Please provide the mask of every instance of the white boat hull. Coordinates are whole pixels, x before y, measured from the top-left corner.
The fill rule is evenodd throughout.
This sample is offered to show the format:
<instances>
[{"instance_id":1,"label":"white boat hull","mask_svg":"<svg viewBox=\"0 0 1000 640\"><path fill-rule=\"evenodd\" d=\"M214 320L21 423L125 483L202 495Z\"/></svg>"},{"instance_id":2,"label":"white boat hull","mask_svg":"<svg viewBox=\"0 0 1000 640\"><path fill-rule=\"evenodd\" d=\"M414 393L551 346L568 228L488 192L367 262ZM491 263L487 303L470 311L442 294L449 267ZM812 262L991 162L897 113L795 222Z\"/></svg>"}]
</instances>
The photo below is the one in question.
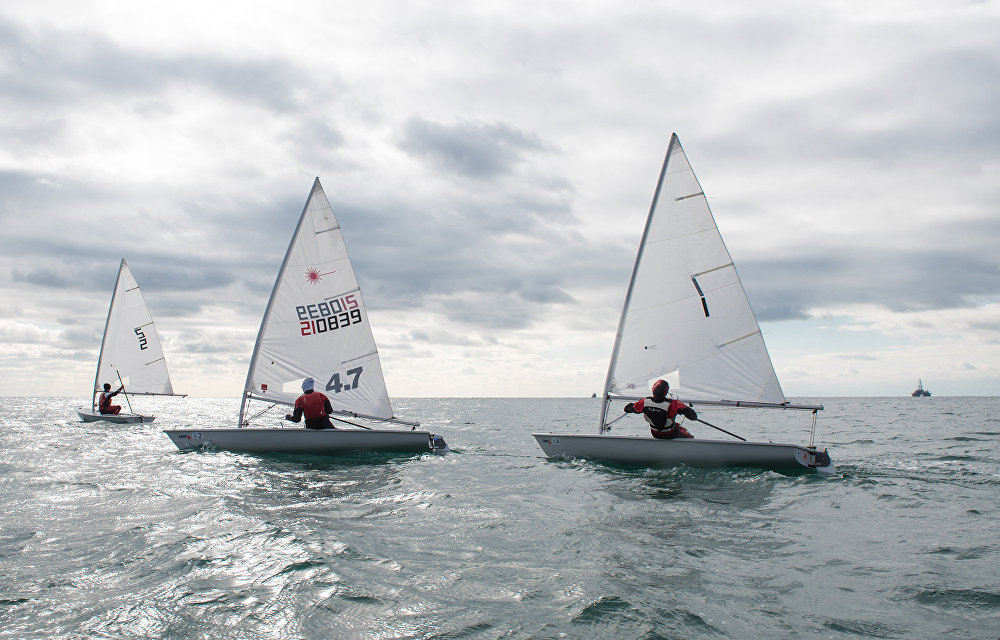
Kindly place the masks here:
<instances>
[{"instance_id":1,"label":"white boat hull","mask_svg":"<svg viewBox=\"0 0 1000 640\"><path fill-rule=\"evenodd\" d=\"M147 416L139 414L126 413L112 414L102 414L98 412L81 408L77 410L79 417L86 422L90 422L103 421L120 424L127 424L150 423L154 421L155 416Z\"/></svg>"},{"instance_id":2,"label":"white boat hull","mask_svg":"<svg viewBox=\"0 0 1000 640\"><path fill-rule=\"evenodd\" d=\"M818 452L813 448L791 444L695 439L681 439L665 440L648 437L574 434L532 434L547 457L554 458L585 458L627 465L661 467L684 465L703 467L732 467L747 466L773 469L792 468L809 468L828 473L833 473L833 465L825 451Z\"/></svg>"},{"instance_id":3,"label":"white boat hull","mask_svg":"<svg viewBox=\"0 0 1000 640\"><path fill-rule=\"evenodd\" d=\"M424 452L446 447L443 439L426 431L324 429L320 430L301 428L246 428L172 429L163 431L180 450L202 447L238 452L320 455L337 455L361 452Z\"/></svg>"}]
</instances>

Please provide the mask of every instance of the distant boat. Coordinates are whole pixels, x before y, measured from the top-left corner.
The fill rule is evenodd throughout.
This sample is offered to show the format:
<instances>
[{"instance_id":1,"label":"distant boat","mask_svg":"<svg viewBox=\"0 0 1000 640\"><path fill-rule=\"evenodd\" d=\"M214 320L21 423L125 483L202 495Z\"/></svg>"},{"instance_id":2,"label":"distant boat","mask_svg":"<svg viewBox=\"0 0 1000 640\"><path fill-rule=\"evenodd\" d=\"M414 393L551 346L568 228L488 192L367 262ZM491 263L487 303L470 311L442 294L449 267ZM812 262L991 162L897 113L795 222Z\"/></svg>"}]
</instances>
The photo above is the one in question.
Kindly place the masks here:
<instances>
[{"instance_id":1,"label":"distant boat","mask_svg":"<svg viewBox=\"0 0 1000 640\"><path fill-rule=\"evenodd\" d=\"M933 394L922 387L922 380L918 380L918 385L917 389L911 392L911 397L929 397Z\"/></svg>"},{"instance_id":2,"label":"distant boat","mask_svg":"<svg viewBox=\"0 0 1000 640\"><path fill-rule=\"evenodd\" d=\"M675 134L671 138L629 282L603 392L598 434L534 433L537 442L548 458L575 457L639 466L673 466L682 464L713 467L742 466L808 468L831 474L835 469L826 450L809 445L741 441L702 439L654 439L648 435L611 435L607 416L611 401L637 401L649 391L649 381L675 373L679 376L681 400L695 407L712 406L809 410L814 416L823 406L791 404L783 395L755 317L701 187Z\"/></svg>"},{"instance_id":3,"label":"distant boat","mask_svg":"<svg viewBox=\"0 0 1000 640\"><path fill-rule=\"evenodd\" d=\"M597 398L597 394L595 393L593 393L591 397L592 398Z\"/></svg>"},{"instance_id":4,"label":"distant boat","mask_svg":"<svg viewBox=\"0 0 1000 640\"><path fill-rule=\"evenodd\" d=\"M181 395L173 392L163 353L153 319L137 282L123 257L110 304L96 371L91 408L78 408L77 413L85 422L104 421L116 423L147 423L155 420L154 416L134 413L127 395ZM121 386L130 411L116 414L102 414L99 410L97 397L103 390L103 383L109 383L114 390Z\"/></svg>"},{"instance_id":5,"label":"distant boat","mask_svg":"<svg viewBox=\"0 0 1000 640\"><path fill-rule=\"evenodd\" d=\"M239 452L337 455L364 452L420 452L447 448L442 436L414 428L420 424L394 417L368 315L339 223L320 183L316 177L293 234L264 313L246 379L237 425L232 428L192 428L164 430L178 449L205 447ZM317 391L327 394L339 422L357 428L309 429L294 423L287 427L250 426L274 407L294 405L304 378L314 378ZM373 429L342 418L360 419L405 425L410 429ZM271 404L251 415L249 410L251 399Z\"/></svg>"}]
</instances>

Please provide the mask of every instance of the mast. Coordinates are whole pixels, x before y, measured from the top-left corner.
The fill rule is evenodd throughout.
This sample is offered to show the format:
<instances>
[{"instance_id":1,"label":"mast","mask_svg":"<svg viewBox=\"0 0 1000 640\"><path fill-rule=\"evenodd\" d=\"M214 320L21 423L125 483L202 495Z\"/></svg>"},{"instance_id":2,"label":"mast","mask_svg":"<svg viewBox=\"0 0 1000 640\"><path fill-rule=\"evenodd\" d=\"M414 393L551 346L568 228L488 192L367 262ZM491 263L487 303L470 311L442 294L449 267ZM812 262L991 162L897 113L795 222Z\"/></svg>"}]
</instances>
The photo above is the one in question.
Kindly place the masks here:
<instances>
[{"instance_id":1,"label":"mast","mask_svg":"<svg viewBox=\"0 0 1000 640\"><path fill-rule=\"evenodd\" d=\"M238 427L242 428L244 424L245 409L249 401L253 374L258 356L261 339L269 318L274 299L275 293L284 275L286 265L308 208L317 189L322 189L319 178L316 177L309 196L306 201L299 219L288 245L265 309L255 343L241 400L241 405L239 415Z\"/></svg>"},{"instance_id":2,"label":"mast","mask_svg":"<svg viewBox=\"0 0 1000 640\"><path fill-rule=\"evenodd\" d=\"M96 394L100 380L99 379L104 351L104 347L107 336L107 332L120 280L123 269L127 268L126 260L122 257L119 270L114 287L111 301L109 305L104 332L102 338L98 361L95 373L95 380L92 392L92 411L96 411L97 407Z\"/></svg>"},{"instance_id":3,"label":"mast","mask_svg":"<svg viewBox=\"0 0 1000 640\"><path fill-rule=\"evenodd\" d=\"M609 394L612 384L612 378L617 360L630 301L633 293L636 277L642 257L652 221L660 194L669 160L675 144L679 144L676 133L672 133L670 143L662 165L661 170L637 253L623 305L604 387L599 429L599 433L603 433L607 430L606 423L607 411L611 399Z\"/></svg>"}]
</instances>

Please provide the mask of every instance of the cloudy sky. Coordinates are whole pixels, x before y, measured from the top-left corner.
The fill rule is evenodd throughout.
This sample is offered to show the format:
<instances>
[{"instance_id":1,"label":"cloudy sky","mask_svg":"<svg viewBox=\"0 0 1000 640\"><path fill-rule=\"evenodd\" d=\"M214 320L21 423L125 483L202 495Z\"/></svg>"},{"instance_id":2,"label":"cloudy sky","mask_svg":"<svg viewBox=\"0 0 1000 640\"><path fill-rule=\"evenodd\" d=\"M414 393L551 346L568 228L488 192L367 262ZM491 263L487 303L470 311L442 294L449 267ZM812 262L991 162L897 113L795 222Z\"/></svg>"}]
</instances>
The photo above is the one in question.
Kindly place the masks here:
<instances>
[{"instance_id":1,"label":"cloudy sky","mask_svg":"<svg viewBox=\"0 0 1000 640\"><path fill-rule=\"evenodd\" d=\"M0 5L0 395L88 396L119 259L126 257L155 315L176 390L203 396L239 396L267 295L314 177L319 175L341 223L360 279L392 396L579 396L601 391L630 269L670 133L677 132L706 192L765 334L787 396L903 395L921 379L936 395L1000 395L1000 2L992 0L745 1L426 1L154 2L37 0Z\"/></svg>"}]
</instances>

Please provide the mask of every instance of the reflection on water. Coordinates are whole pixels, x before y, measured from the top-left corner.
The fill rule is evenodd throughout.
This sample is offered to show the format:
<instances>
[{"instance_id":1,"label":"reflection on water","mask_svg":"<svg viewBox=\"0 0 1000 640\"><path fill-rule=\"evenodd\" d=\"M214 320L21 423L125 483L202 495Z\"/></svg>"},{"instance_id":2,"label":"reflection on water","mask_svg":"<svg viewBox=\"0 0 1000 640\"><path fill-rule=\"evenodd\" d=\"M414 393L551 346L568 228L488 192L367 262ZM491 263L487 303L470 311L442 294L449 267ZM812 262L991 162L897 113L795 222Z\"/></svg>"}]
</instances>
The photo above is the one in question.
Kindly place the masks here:
<instances>
[{"instance_id":1,"label":"reflection on water","mask_svg":"<svg viewBox=\"0 0 1000 640\"><path fill-rule=\"evenodd\" d=\"M179 638L495 638L822 637L993 638L1000 609L996 493L1000 437L992 399L815 399L828 406L819 430L840 471L834 478L747 469L641 469L578 461L547 461L529 434L534 431L595 431L599 403L589 399L533 400L406 400L395 410L446 436L451 453L336 458L177 451L160 429L181 426L231 426L239 406L236 400L149 399L158 422L144 426L79 422L71 399L52 417L40 418L38 400L0 398L0 638L162 637ZM790 419L722 412L708 420L754 439L801 442L809 427ZM622 419L619 433L645 428ZM945 433L935 426L943 414L951 422Z\"/></svg>"}]
</instances>

